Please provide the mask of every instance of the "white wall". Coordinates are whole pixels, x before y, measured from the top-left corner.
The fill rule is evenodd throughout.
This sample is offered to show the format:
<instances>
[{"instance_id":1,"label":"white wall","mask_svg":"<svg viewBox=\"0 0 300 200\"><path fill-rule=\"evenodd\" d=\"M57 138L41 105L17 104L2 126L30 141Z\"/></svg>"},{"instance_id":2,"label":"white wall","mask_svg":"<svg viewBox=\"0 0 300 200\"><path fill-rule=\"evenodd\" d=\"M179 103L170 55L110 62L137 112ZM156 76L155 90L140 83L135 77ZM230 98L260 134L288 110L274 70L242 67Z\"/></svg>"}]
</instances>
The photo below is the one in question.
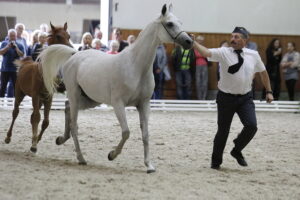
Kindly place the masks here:
<instances>
[{"instance_id":1,"label":"white wall","mask_svg":"<svg viewBox=\"0 0 300 200\"><path fill-rule=\"evenodd\" d=\"M50 20L53 25L63 25L67 20L69 31L76 32L82 32L83 22L84 19L100 19L100 6L94 5L77 5L79 4L71 5L61 4L39 3L14 3L0 2L0 16L13 16L17 18L17 22L25 23L26 29L37 29L41 23L47 23L49 26Z\"/></svg>"},{"instance_id":2,"label":"white wall","mask_svg":"<svg viewBox=\"0 0 300 200\"><path fill-rule=\"evenodd\" d=\"M275 34L300 35L300 0L112 0L114 5L118 2L118 10L113 9L113 26L129 29L141 29L152 20L159 16L163 4L173 2L173 13L181 20L186 31L221 33L231 32L235 26L245 26L251 33L266 34ZM17 17L17 21L25 24L27 29L37 29L41 23L45 23L49 24L50 20L55 25L61 25L66 21L68 22L69 30L73 32L82 32L82 25L83 19L100 19L100 6L94 5L74 5L70 6L63 4L33 3L14 3L0 2L0 16L13 16Z\"/></svg>"},{"instance_id":3,"label":"white wall","mask_svg":"<svg viewBox=\"0 0 300 200\"><path fill-rule=\"evenodd\" d=\"M118 8L117 12L113 7L113 26L129 29L142 29L147 24L158 16L164 3L168 3L172 2L173 6L173 13L183 22L183 26L186 31L197 32L224 33L232 31L235 26L245 26L251 33L262 34L273 34L296 35L300 35L300 0L150 0L113 0L113 6L118 2Z\"/></svg>"}]
</instances>

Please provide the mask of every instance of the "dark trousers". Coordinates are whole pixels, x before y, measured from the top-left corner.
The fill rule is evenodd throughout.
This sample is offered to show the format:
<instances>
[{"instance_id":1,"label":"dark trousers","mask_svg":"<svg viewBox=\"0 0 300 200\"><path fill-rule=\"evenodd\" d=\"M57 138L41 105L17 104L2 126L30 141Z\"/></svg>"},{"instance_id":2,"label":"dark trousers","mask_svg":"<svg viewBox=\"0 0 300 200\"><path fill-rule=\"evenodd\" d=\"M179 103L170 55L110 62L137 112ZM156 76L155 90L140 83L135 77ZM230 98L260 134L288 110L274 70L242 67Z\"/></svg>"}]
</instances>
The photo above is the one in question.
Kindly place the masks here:
<instances>
[{"instance_id":1,"label":"dark trousers","mask_svg":"<svg viewBox=\"0 0 300 200\"><path fill-rule=\"evenodd\" d=\"M192 91L192 78L190 70L178 70L180 71L176 71L176 83L177 95L177 99L183 100L187 100L191 99Z\"/></svg>"},{"instance_id":2,"label":"dark trousers","mask_svg":"<svg viewBox=\"0 0 300 200\"><path fill-rule=\"evenodd\" d=\"M223 157L223 153L226 143L229 134L230 128L234 114L237 113L244 127L240 133L234 141L235 146L235 150L241 152L251 140L254 136L257 130L257 123L255 111L255 106L253 102L252 91L244 95L234 95L226 93L219 91L217 97L218 121L218 129L214 139L213 151L212 156L212 163L218 165L222 164Z\"/></svg>"},{"instance_id":3,"label":"dark trousers","mask_svg":"<svg viewBox=\"0 0 300 200\"><path fill-rule=\"evenodd\" d=\"M288 80L284 81L286 82L286 86L288 91L289 100L292 101L294 101L295 87L297 80L293 79Z\"/></svg>"},{"instance_id":4,"label":"dark trousers","mask_svg":"<svg viewBox=\"0 0 300 200\"><path fill-rule=\"evenodd\" d=\"M279 100L280 92L281 81L279 69L278 69L277 73L270 73L268 72L270 80L271 88L273 92L274 101L275 100ZM262 94L262 99L263 101L266 97L266 91L267 90L263 89Z\"/></svg>"},{"instance_id":5,"label":"dark trousers","mask_svg":"<svg viewBox=\"0 0 300 200\"><path fill-rule=\"evenodd\" d=\"M154 77L155 83L154 93L152 98L155 99L162 99L163 97L164 77L164 73L162 72L158 73L154 73Z\"/></svg>"},{"instance_id":6,"label":"dark trousers","mask_svg":"<svg viewBox=\"0 0 300 200\"><path fill-rule=\"evenodd\" d=\"M1 72L1 84L0 93L0 97L4 97L5 95L5 94L7 87L8 82L11 80L13 87L8 87L9 90L13 90L11 91L7 91L8 94L14 94L13 89L14 91L15 82L16 84L17 73L15 72Z\"/></svg>"}]
</instances>

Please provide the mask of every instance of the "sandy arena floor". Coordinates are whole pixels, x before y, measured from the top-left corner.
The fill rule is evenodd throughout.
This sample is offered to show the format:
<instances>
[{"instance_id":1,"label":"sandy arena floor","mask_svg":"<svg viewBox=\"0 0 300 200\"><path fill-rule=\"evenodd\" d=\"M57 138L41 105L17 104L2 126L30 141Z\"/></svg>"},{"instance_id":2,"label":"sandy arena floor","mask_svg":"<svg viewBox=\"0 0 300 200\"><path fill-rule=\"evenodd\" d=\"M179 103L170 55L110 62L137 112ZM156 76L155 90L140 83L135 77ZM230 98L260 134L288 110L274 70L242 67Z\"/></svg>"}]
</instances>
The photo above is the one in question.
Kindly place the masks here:
<instances>
[{"instance_id":1,"label":"sandy arena floor","mask_svg":"<svg viewBox=\"0 0 300 200\"><path fill-rule=\"evenodd\" d=\"M15 124L11 144L5 144L4 140L11 121L11 111L0 109L0 200L46 200L59 199L70 200L135 199L139 200L144 199L184 199L220 199L224 200L241 199L300 199L300 114L284 113L257 113L259 131L256 136L243 152L250 166L244 168L239 166L229 153L233 146L232 141L242 128L239 119L235 116L227 145L224 154L224 162L220 171L210 169L210 159L213 139L216 131L216 112L152 112L149 125L150 135L150 148L153 162L157 168L157 172L152 174L146 174L146 168L143 163L143 148L139 126L138 113L134 111L127 111L128 121L131 135L123 150L122 154L113 161L108 161L107 155L119 141L121 137L120 128L113 112L95 110L81 111L79 117L79 138L82 151L88 163L87 166L78 166L72 138L63 145L57 146L55 142L56 137L64 133L64 111L50 111L50 124L38 146L38 151L35 155L29 151L31 144L31 129L30 120L31 110L22 110Z\"/></svg>"}]
</instances>

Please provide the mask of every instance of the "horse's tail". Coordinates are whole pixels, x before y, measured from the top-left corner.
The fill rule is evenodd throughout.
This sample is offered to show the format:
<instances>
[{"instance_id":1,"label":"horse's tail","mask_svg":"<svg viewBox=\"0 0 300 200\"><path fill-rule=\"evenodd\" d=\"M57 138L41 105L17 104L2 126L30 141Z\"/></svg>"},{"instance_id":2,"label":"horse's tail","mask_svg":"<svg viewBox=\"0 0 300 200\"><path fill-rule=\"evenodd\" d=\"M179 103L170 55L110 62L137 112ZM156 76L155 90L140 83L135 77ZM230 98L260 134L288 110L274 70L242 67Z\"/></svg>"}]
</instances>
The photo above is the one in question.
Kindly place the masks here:
<instances>
[{"instance_id":1,"label":"horse's tail","mask_svg":"<svg viewBox=\"0 0 300 200\"><path fill-rule=\"evenodd\" d=\"M16 60L13 62L17 68L21 68L24 64L25 63L21 61L23 60L18 60L20 59Z\"/></svg>"},{"instance_id":2,"label":"horse's tail","mask_svg":"<svg viewBox=\"0 0 300 200\"><path fill-rule=\"evenodd\" d=\"M20 69L25 66L29 64L37 64L37 63L33 61L31 57L28 56L22 59L17 59L13 62L17 69L17 71L18 73Z\"/></svg>"},{"instance_id":3,"label":"horse's tail","mask_svg":"<svg viewBox=\"0 0 300 200\"><path fill-rule=\"evenodd\" d=\"M44 84L50 95L52 95L56 90L55 80L59 70L64 64L73 54L77 52L78 51L65 45L62 45L58 44L56 45L52 45L43 50L38 57L38 59L41 63L42 73Z\"/></svg>"}]
</instances>

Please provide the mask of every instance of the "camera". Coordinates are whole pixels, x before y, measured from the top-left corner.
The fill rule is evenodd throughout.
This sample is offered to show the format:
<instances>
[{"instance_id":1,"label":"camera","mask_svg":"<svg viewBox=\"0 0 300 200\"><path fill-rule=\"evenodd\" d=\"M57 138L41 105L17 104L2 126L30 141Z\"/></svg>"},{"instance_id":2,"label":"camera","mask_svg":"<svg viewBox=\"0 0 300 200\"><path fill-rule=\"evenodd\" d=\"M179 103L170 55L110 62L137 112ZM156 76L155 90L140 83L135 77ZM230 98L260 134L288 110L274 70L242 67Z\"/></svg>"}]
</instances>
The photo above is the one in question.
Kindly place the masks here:
<instances>
[{"instance_id":1,"label":"camera","mask_svg":"<svg viewBox=\"0 0 300 200\"><path fill-rule=\"evenodd\" d=\"M11 43L10 43L12 48L15 49L16 48L16 44L15 41L11 41Z\"/></svg>"}]
</instances>

